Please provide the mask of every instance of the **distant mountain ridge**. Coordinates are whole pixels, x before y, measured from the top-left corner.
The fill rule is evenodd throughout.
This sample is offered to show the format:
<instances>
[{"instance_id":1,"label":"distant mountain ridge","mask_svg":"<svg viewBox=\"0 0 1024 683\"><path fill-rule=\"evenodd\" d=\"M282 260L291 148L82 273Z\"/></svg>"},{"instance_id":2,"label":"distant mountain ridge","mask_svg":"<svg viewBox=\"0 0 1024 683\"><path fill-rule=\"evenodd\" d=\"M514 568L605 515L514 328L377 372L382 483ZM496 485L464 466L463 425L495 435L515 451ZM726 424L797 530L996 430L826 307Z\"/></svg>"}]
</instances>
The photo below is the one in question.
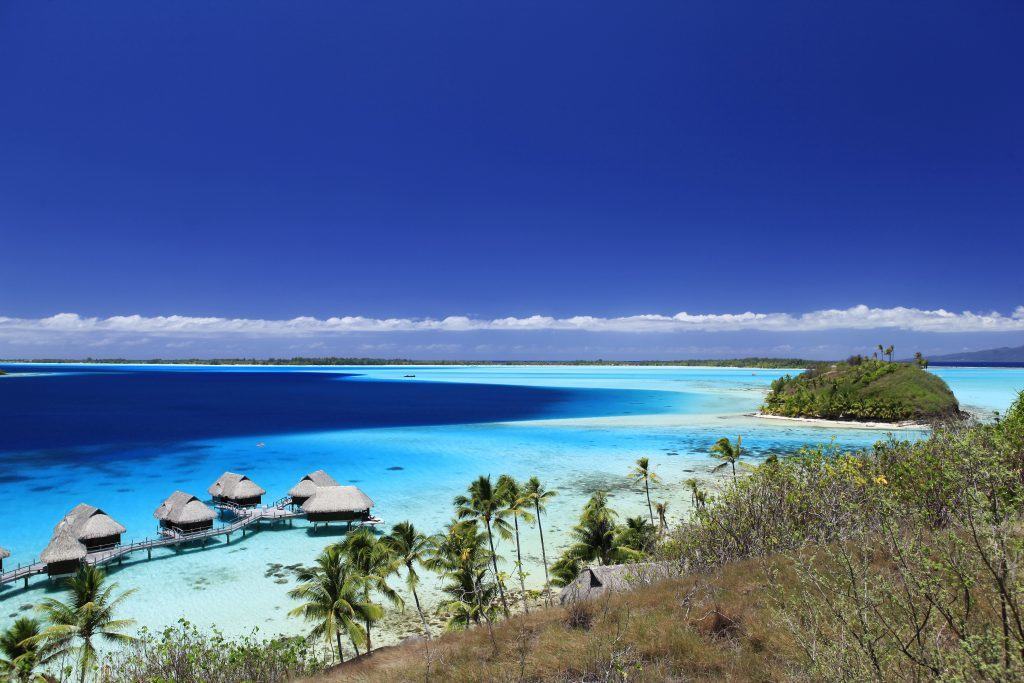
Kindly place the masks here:
<instances>
[{"instance_id":1,"label":"distant mountain ridge","mask_svg":"<svg viewBox=\"0 0 1024 683\"><path fill-rule=\"evenodd\" d=\"M940 362L1024 362L1024 346L1016 347L1003 347L972 352L965 352L933 356L929 356L929 361Z\"/></svg>"}]
</instances>

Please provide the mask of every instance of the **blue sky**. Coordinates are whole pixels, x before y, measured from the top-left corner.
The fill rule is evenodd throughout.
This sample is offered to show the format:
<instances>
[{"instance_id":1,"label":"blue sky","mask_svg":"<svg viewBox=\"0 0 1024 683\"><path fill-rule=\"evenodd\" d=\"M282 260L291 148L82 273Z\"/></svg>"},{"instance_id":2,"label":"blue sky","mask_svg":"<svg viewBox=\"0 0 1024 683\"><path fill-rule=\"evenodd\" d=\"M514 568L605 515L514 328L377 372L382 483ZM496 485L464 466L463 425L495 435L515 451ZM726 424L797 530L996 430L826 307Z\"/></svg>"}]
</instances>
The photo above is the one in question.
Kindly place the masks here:
<instances>
[{"instance_id":1,"label":"blue sky","mask_svg":"<svg viewBox=\"0 0 1024 683\"><path fill-rule=\"evenodd\" d=\"M1024 203L1023 5L1016 2L447 2L334 2L92 3L11 1L0 4L0 332L0 355L205 355L321 353L432 357L659 357L790 351L804 355L842 354L880 336L932 352L1024 343ZM668 329L616 324L420 325L337 325L284 333L275 324L301 317L424 321L553 318L753 314L798 316L836 309L858 319L831 327L677 324ZM160 324L166 316L226 319L215 324ZM859 304L886 314L857 314Z\"/></svg>"}]
</instances>

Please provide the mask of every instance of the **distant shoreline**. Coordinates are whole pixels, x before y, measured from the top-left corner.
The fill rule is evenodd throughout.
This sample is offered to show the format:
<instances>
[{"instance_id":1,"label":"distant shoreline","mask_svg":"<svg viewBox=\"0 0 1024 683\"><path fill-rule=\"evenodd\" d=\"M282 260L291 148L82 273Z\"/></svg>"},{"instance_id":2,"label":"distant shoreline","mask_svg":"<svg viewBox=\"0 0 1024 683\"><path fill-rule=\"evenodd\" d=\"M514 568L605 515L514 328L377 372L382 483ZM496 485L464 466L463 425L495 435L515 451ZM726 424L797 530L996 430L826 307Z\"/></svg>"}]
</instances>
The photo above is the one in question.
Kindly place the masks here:
<instances>
[{"instance_id":1,"label":"distant shoreline","mask_svg":"<svg viewBox=\"0 0 1024 683\"><path fill-rule=\"evenodd\" d=\"M931 425L916 423L909 421L895 423L845 420L835 420L820 418L793 417L773 415L758 412L748 414L748 417L789 422L801 424L808 426L835 427L878 430L891 429L924 431L931 430Z\"/></svg>"},{"instance_id":2,"label":"distant shoreline","mask_svg":"<svg viewBox=\"0 0 1024 683\"><path fill-rule=\"evenodd\" d=\"M0 364L104 365L174 365L231 366L291 366L296 367L319 366L395 366L399 367L490 366L581 366L634 367L727 367L761 369L792 369L800 370L822 362L791 358L760 358L673 360L644 360L640 361L620 360L421 360L403 359L351 358L328 357L320 358L296 357L288 359L225 358L221 359L12 359L0 360Z\"/></svg>"}]
</instances>

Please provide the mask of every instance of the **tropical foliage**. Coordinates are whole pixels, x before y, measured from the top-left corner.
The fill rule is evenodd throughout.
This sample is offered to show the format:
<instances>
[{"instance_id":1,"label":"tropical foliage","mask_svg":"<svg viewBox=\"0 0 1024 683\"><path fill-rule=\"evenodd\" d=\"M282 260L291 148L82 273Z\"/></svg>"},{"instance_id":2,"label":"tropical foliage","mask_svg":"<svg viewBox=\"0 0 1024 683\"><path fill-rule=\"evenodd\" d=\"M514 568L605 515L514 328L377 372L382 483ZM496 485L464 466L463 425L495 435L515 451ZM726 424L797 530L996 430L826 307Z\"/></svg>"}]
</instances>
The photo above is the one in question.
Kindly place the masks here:
<instances>
[{"instance_id":1,"label":"tropical foliage","mask_svg":"<svg viewBox=\"0 0 1024 683\"><path fill-rule=\"evenodd\" d=\"M130 644L135 638L124 632L135 623L131 619L118 619L115 613L133 591L116 594L117 584L107 582L105 573L96 567L84 565L66 582L71 595L66 602L55 598L45 598L37 609L49 625L40 633L27 639L26 644L45 653L41 662L50 662L70 657L79 681L84 682L98 662L98 644L117 645Z\"/></svg>"},{"instance_id":2,"label":"tropical foliage","mask_svg":"<svg viewBox=\"0 0 1024 683\"><path fill-rule=\"evenodd\" d=\"M774 381L762 407L762 412L773 415L830 419L893 422L913 419L930 420L957 418L961 416L958 404L950 389L940 377L925 371L926 361L922 360L914 364L886 362L857 356L843 363L813 366L798 376L786 375ZM892 352L890 346L882 350Z\"/></svg>"}]
</instances>

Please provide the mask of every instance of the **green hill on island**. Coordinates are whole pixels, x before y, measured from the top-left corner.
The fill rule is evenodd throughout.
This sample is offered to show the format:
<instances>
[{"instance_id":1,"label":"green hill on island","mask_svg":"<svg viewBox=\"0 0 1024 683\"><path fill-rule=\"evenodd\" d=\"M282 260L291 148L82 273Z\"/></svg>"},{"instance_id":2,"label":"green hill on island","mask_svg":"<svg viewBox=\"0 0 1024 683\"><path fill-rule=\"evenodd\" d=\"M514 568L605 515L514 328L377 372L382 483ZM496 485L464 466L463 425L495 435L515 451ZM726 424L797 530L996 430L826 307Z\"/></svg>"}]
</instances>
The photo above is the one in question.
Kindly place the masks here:
<instances>
[{"instance_id":1,"label":"green hill on island","mask_svg":"<svg viewBox=\"0 0 1024 683\"><path fill-rule=\"evenodd\" d=\"M942 379L926 371L920 363L895 363L855 356L845 362L832 364L817 364L795 377L787 375L774 381L762 407L762 412L771 415L842 420L895 422L909 420L931 421L958 418L962 415L956 398Z\"/></svg>"}]
</instances>

